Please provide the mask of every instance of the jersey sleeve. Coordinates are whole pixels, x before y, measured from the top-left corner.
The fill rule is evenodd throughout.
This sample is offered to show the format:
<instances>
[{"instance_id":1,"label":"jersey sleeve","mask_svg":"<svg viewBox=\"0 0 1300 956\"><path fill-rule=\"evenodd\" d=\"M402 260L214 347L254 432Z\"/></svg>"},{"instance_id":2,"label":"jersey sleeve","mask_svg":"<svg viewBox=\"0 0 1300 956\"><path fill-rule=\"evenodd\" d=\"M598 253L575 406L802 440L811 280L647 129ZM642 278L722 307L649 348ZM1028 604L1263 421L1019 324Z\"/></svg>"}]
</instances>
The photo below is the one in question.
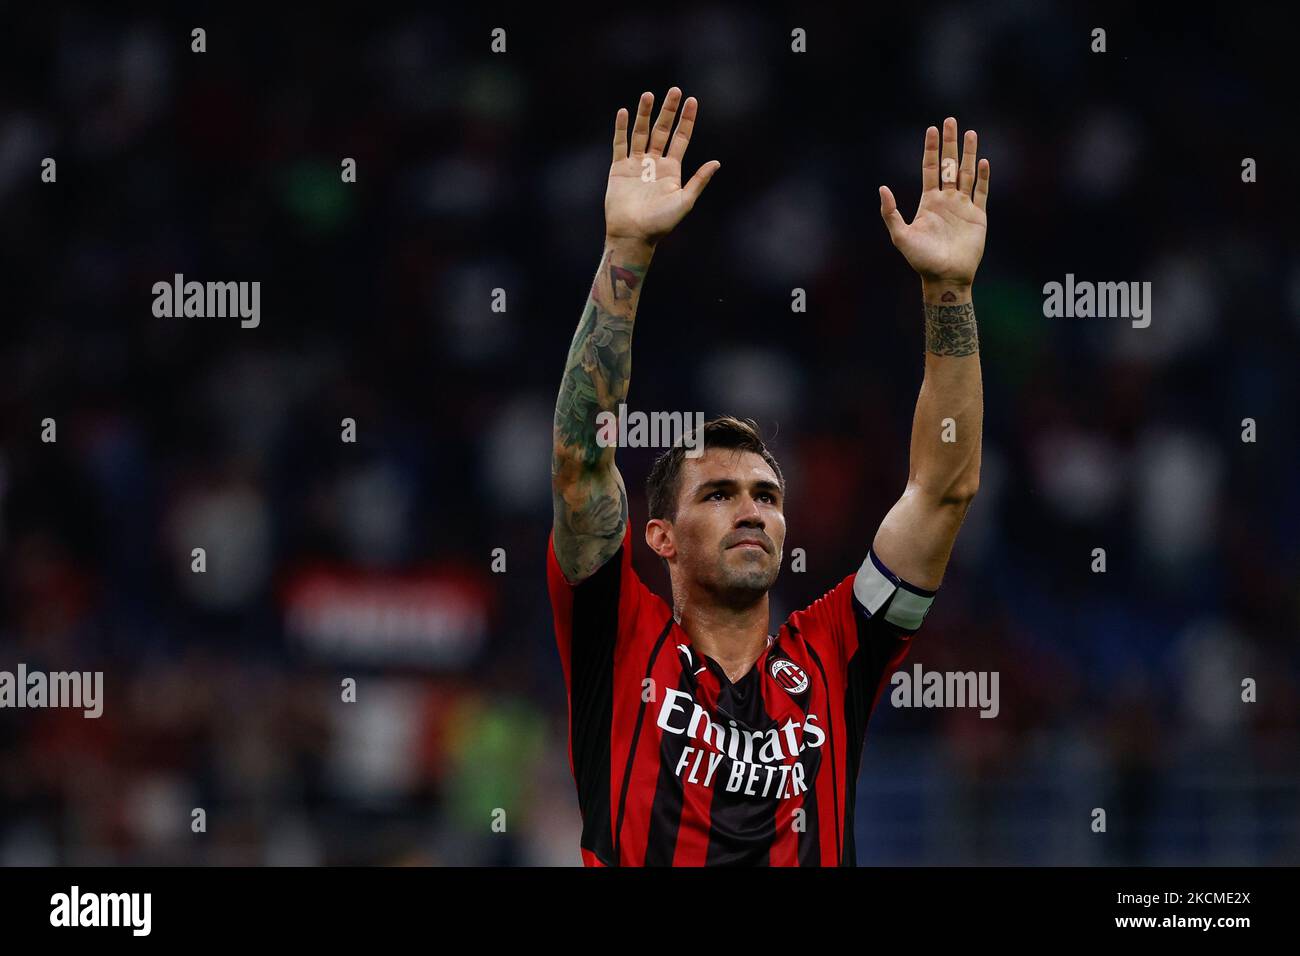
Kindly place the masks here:
<instances>
[{"instance_id":1,"label":"jersey sleeve","mask_svg":"<svg viewBox=\"0 0 1300 956\"><path fill-rule=\"evenodd\" d=\"M555 533L553 528L546 546L546 582L555 619L555 641L564 671L564 684L569 696L569 715L579 724L595 709L601 709L601 701L607 701L614 676L615 652L624 653L642 639L651 617L661 624L671 615L663 601L648 589L632 566L632 526L629 522L623 533L623 544L594 574L576 584L569 584L555 555Z\"/></svg>"},{"instance_id":2,"label":"jersey sleeve","mask_svg":"<svg viewBox=\"0 0 1300 956\"><path fill-rule=\"evenodd\" d=\"M555 640L564 668L564 683L572 689L575 658L579 664L592 658L611 658L618 635L636 615L640 597L640 579L632 568L632 525L623 528L623 544L590 577L570 585L555 554L555 532L553 527L546 543L546 585L550 592L552 612L555 616Z\"/></svg>"},{"instance_id":3,"label":"jersey sleeve","mask_svg":"<svg viewBox=\"0 0 1300 956\"><path fill-rule=\"evenodd\" d=\"M901 579L888 568L871 548L853 580L851 605L854 624L845 651L851 697L856 688L864 697L857 702L864 721L874 708L876 699L889 675L908 653L911 639L921 627L937 592L920 588Z\"/></svg>"},{"instance_id":4,"label":"jersey sleeve","mask_svg":"<svg viewBox=\"0 0 1300 956\"><path fill-rule=\"evenodd\" d=\"M871 549L859 569L791 619L822 658L841 675L846 695L846 717L851 735L860 738L886 680L909 652L912 638L920 628L938 592L917 587L896 576Z\"/></svg>"},{"instance_id":5,"label":"jersey sleeve","mask_svg":"<svg viewBox=\"0 0 1300 956\"><path fill-rule=\"evenodd\" d=\"M563 668L569 714L569 754L584 824L582 846L594 855L599 848L612 859L611 788L612 734L616 673L620 665L626 675L639 656L638 642L649 617L670 618L660 599L647 589L632 567L629 524L619 550L589 577L574 585L566 580L555 553L553 530L548 541L548 588L553 611L556 640Z\"/></svg>"}]
</instances>

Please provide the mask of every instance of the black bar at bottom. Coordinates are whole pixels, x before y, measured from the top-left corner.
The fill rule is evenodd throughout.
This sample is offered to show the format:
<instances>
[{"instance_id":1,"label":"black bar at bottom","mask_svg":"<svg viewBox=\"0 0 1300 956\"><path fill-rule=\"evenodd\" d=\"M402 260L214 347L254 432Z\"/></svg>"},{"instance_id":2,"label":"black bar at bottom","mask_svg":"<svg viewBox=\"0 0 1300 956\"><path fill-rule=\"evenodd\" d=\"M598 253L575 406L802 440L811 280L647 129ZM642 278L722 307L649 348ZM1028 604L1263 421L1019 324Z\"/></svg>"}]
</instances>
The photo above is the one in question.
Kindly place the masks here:
<instances>
[{"instance_id":1,"label":"black bar at bottom","mask_svg":"<svg viewBox=\"0 0 1300 956\"><path fill-rule=\"evenodd\" d=\"M384 941L409 932L435 945L466 933L497 945L505 938L600 942L600 952L625 944L695 938L702 932L758 932L781 950L813 946L829 928L849 933L849 939L917 941L952 938L987 941L1095 938L1182 939L1195 935L1229 944L1259 930L1277 932L1293 926L1296 868L913 868L810 871L505 869L81 868L0 869L0 917L7 940L66 937L82 944L168 942L216 944L272 941L331 944Z\"/></svg>"}]
</instances>

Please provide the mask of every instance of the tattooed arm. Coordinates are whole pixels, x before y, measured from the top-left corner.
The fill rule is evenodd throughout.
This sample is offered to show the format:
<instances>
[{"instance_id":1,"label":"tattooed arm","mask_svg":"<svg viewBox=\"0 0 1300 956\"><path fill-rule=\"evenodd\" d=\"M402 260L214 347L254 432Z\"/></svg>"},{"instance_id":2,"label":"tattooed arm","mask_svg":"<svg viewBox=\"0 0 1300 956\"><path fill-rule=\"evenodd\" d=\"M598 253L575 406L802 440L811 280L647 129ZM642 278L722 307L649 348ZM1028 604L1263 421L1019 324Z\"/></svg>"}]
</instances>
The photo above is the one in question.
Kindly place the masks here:
<instances>
[{"instance_id":1,"label":"tattooed arm","mask_svg":"<svg viewBox=\"0 0 1300 956\"><path fill-rule=\"evenodd\" d=\"M942 142L935 126L927 130L922 169L923 189L917 213L910 225L903 220L889 187L881 186L881 213L895 245L921 277L926 341L925 372L913 419L908 483L902 496L885 517L872 544L877 555L895 574L918 587L935 590L942 581L956 535L979 485L983 407L978 338L971 288L985 245L989 160L976 161L977 134L968 129L959 167L957 160L957 123L952 117L944 122Z\"/></svg>"},{"instance_id":2,"label":"tattooed arm","mask_svg":"<svg viewBox=\"0 0 1300 956\"><path fill-rule=\"evenodd\" d=\"M596 417L602 411L616 414L628 391L633 326L643 280L657 242L687 214L720 164L708 162L683 186L681 182L681 162L692 133L698 106L693 96L681 104L681 89L670 88L653 128L649 125L654 96L642 93L629 143L627 109L618 110L605 204L606 234L604 253L569 352L555 410L552 470L555 554L567 580L575 584L587 578L619 550L628 520L627 490L614 462L614 448L598 445ZM672 127L680 104L682 116L674 134Z\"/></svg>"},{"instance_id":3,"label":"tattooed arm","mask_svg":"<svg viewBox=\"0 0 1300 956\"><path fill-rule=\"evenodd\" d=\"M633 323L641 282L652 255L652 248L608 243L569 353L555 411L552 471L555 552L561 568L572 584L592 575L621 546L628 516L627 490L614 461L614 448L597 445L595 417L601 411L617 412L617 405L626 398L629 380Z\"/></svg>"}]
</instances>

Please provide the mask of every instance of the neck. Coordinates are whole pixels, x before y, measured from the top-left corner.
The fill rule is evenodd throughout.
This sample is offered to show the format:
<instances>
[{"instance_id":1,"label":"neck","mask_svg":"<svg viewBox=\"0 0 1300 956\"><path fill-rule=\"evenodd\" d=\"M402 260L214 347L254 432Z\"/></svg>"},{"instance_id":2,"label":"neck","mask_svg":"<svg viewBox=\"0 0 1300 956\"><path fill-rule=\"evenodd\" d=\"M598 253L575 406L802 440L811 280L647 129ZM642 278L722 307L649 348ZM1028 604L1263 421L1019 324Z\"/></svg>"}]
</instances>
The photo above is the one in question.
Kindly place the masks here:
<instances>
[{"instance_id":1,"label":"neck","mask_svg":"<svg viewBox=\"0 0 1300 956\"><path fill-rule=\"evenodd\" d=\"M690 636L692 645L699 651L716 661L733 682L745 675L767 646L769 619L768 595L764 593L754 604L739 608L720 605L696 595L674 600L674 617Z\"/></svg>"}]
</instances>

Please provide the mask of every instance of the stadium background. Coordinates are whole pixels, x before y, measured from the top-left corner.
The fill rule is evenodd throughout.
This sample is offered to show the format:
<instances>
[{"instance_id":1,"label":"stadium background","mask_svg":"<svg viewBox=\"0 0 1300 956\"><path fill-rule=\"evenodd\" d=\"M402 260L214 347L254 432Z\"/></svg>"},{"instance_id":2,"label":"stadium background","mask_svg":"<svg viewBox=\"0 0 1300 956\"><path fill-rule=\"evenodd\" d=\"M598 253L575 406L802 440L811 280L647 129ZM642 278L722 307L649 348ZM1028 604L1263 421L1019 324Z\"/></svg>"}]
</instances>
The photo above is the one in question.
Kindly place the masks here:
<instances>
[{"instance_id":1,"label":"stadium background","mask_svg":"<svg viewBox=\"0 0 1300 956\"><path fill-rule=\"evenodd\" d=\"M999 3L858 13L711 3L671 11L404 13L235 11L202 5L183 17L129 4L110 17L89 5L7 11L0 56L0 666L105 671L107 704L99 721L62 711L0 711L0 863L576 863L578 814L565 754L563 687L545 592L550 418L564 357L601 249L601 204L614 111L676 83L702 103L687 168L717 157L724 166L696 209L659 251L639 313L631 407L744 414L761 422L790 480L788 549L806 548L807 573L784 571L772 598L775 618L805 604L858 564L882 515L902 489L923 342L917 283L880 225L875 187L887 182L911 216L924 127L955 114L993 164L990 241L976 284L986 399L983 481L939 598L908 665L1001 672L1001 715L878 708L867 737L857 804L860 863L1279 863L1300 861L1299 436L1295 371L1300 310L1292 138L1270 21L1236 6L1197 18ZM262 281L262 321L153 318L151 285L178 272L193 280ZM1151 328L1116 319L1044 319L1041 286L1065 278L1154 283ZM620 453L640 528L650 451ZM642 550L638 570L662 594L667 578ZM1259 703L1239 703L1243 676L1259 680ZM207 548L208 573L190 574L190 548ZM58 159L57 185L38 181L42 157ZM1108 29L1108 53L1088 52L1092 27ZM1091 808L1108 809L1108 833L1090 833ZM791 28L807 29L809 53L790 53ZM339 183L342 157L357 159L357 184ZM792 288L807 289L808 314L790 314ZM357 703L340 702L340 679L358 679ZM359 442L340 442L341 418L356 418ZM1245 156L1258 159L1259 183L1240 182ZM1107 549L1108 573L1090 573L1093 547ZM192 27L206 28L208 52L190 53ZM488 51L495 26L507 29L507 53ZM207 833L189 832L193 807L207 810ZM39 441L44 417L57 419L57 444ZM1258 421L1258 442L1240 441L1244 417ZM507 290L507 312L490 311L492 289ZM507 572L491 573L492 549L505 548ZM491 832L493 809L506 810L507 833Z\"/></svg>"}]
</instances>

